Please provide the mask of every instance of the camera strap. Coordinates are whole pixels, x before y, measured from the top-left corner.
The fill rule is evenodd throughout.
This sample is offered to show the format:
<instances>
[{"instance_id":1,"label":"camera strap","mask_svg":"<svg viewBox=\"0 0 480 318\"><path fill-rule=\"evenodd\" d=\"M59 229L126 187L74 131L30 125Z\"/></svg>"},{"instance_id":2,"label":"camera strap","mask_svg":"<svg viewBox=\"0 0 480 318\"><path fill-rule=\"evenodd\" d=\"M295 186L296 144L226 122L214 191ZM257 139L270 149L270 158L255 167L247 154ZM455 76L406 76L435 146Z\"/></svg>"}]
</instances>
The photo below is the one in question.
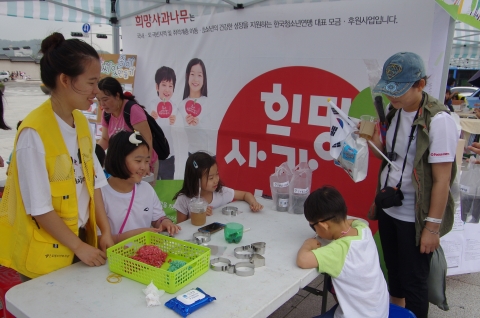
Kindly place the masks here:
<instances>
[{"instance_id":1,"label":"camera strap","mask_svg":"<svg viewBox=\"0 0 480 318\"><path fill-rule=\"evenodd\" d=\"M414 137L414 133L417 126L413 124L417 119L418 117L419 111L424 102L425 97L425 93L423 91L422 94L422 99L413 120L411 130L405 156L403 163L401 176L399 182L395 188L400 189L402 184L403 174L406 164L409 149L412 141L413 141ZM394 153L394 151L398 129L400 122L401 113L402 109L399 109L398 114L397 121L396 125L392 142L392 148L391 153ZM391 167L390 163L389 165L388 163L388 170L384 186L384 188L387 187L387 184Z\"/></svg>"}]
</instances>

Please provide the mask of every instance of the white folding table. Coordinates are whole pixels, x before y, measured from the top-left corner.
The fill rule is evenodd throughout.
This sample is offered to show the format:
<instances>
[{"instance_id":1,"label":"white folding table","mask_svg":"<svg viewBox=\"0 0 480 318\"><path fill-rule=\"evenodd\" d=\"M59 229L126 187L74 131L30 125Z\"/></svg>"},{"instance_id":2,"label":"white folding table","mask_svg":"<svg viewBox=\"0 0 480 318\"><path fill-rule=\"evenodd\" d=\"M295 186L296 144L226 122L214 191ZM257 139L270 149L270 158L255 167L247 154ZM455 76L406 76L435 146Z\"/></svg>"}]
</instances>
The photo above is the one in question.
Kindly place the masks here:
<instances>
[{"instance_id":1,"label":"white folding table","mask_svg":"<svg viewBox=\"0 0 480 318\"><path fill-rule=\"evenodd\" d=\"M97 267L88 267L81 262L13 287L6 295L6 305L8 310L17 317L179 317L177 314L163 305L168 300L193 288L199 287L217 299L196 312L194 316L200 318L223 317L266 317L292 297L319 275L317 269L299 269L296 264L296 254L305 239L315 236L303 215L297 215L271 210L272 201L259 198L259 202L264 205L263 211L256 213L251 212L246 202L234 202L229 205L238 207L243 212L234 217L222 215L220 208L214 210L214 215L207 217L207 224L214 222L238 222L251 229L244 233L242 241L238 244L227 244L222 231L213 234L210 244L227 246L223 256L235 263L243 260L235 258L233 251L236 247L258 242L266 242L266 266L255 269L255 275L248 277L242 277L232 274L210 270L176 293L162 295L162 306L147 307L143 291L145 285L126 278L116 284L109 283L106 278L110 273L108 265ZM180 224L182 231L175 237L179 239L190 239L197 228L188 220Z\"/></svg>"}]
</instances>

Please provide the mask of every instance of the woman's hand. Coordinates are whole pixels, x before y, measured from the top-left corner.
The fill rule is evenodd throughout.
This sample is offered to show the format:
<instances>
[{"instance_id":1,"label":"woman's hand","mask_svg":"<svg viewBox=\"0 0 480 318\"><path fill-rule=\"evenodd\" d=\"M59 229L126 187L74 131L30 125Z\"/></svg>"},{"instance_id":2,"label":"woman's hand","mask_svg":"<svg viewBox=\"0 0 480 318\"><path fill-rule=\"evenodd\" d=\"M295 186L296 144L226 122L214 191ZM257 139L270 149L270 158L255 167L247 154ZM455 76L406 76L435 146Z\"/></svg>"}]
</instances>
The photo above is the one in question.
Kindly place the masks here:
<instances>
[{"instance_id":1,"label":"woman's hand","mask_svg":"<svg viewBox=\"0 0 480 318\"><path fill-rule=\"evenodd\" d=\"M151 113L151 115L154 119L158 119L158 113L157 112L153 110Z\"/></svg>"},{"instance_id":2,"label":"woman's hand","mask_svg":"<svg viewBox=\"0 0 480 318\"><path fill-rule=\"evenodd\" d=\"M173 125L174 124L176 120L176 116L175 115L171 115L170 117L169 115L169 121L170 125Z\"/></svg>"},{"instance_id":3,"label":"woman's hand","mask_svg":"<svg viewBox=\"0 0 480 318\"><path fill-rule=\"evenodd\" d=\"M439 234L434 234L425 228L422 231L420 242L420 252L423 253L427 253L425 254L431 253L440 246L440 241ZM429 228L434 226L433 225L428 228L433 231L438 231L438 229Z\"/></svg>"},{"instance_id":4,"label":"woman's hand","mask_svg":"<svg viewBox=\"0 0 480 318\"><path fill-rule=\"evenodd\" d=\"M472 144L472 145L467 147L469 150L477 154L480 154L480 143L476 142L475 142L473 143ZM477 160L476 163L479 164L480 162L480 161Z\"/></svg>"}]
</instances>

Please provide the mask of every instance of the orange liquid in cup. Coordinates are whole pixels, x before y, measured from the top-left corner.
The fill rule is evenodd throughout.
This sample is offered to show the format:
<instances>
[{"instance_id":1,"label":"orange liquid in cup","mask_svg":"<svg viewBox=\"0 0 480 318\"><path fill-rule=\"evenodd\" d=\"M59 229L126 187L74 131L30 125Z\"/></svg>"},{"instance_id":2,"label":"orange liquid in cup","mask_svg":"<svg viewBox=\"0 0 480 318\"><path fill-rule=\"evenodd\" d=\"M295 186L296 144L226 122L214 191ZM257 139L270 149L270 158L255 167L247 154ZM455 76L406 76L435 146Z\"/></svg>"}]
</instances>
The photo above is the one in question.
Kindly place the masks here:
<instances>
[{"instance_id":1,"label":"orange liquid in cup","mask_svg":"<svg viewBox=\"0 0 480 318\"><path fill-rule=\"evenodd\" d=\"M206 222L206 212L199 213L191 212L190 215L192 225L199 226L204 225Z\"/></svg>"}]
</instances>

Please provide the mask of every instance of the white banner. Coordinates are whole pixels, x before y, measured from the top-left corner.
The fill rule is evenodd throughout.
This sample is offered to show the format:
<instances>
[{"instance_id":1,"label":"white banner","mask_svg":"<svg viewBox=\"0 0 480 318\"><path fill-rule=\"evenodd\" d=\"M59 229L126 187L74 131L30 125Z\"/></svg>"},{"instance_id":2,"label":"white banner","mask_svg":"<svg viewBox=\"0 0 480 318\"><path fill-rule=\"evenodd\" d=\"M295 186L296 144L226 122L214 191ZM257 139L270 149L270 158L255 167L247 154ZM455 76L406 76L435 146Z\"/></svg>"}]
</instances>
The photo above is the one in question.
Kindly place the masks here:
<instances>
[{"instance_id":1,"label":"white banner","mask_svg":"<svg viewBox=\"0 0 480 318\"><path fill-rule=\"evenodd\" d=\"M270 193L268 178L282 162L288 161L292 168L303 160L314 170L312 188L325 184L335 185L345 195L350 214L365 218L368 208L373 200L378 172L379 161L371 157L367 179L357 185L339 168L335 166L329 153L330 131L327 99L331 98L343 111L356 118L363 114L375 114L364 59L377 60L380 68L388 57L399 51L412 51L422 56L427 66L431 91L439 90L441 73L432 68L442 68L445 55L432 47L435 2L430 0L381 1L368 1L332 2L285 4L263 6L257 5L241 10L229 10L210 8L199 17L192 13L191 6L182 6L174 3L154 9L145 14L134 16L122 23L124 52L138 55L135 96L156 117L169 138L173 157L163 163L163 178L182 179L188 154L198 150L205 150L216 156L222 180L231 187L252 192L257 189ZM174 91L171 75L156 78L157 71L176 75Z\"/></svg>"}]
</instances>

